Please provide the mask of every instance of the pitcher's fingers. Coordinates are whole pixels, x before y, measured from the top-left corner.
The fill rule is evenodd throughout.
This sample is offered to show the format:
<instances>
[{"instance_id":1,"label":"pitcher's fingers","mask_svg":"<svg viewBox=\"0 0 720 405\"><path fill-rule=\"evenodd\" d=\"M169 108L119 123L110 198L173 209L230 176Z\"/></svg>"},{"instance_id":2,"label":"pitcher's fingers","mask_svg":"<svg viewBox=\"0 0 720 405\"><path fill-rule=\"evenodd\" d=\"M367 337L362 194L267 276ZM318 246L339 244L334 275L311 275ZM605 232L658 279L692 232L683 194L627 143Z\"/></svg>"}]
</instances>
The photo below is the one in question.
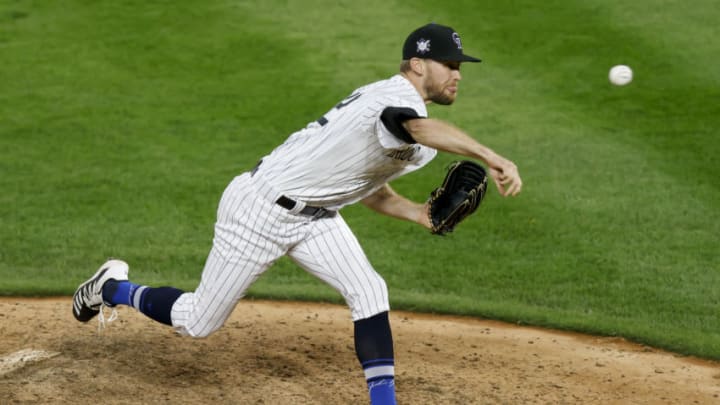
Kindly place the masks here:
<instances>
[{"instance_id":1,"label":"pitcher's fingers","mask_svg":"<svg viewBox=\"0 0 720 405\"><path fill-rule=\"evenodd\" d=\"M498 178L494 177L493 176L493 180L495 184L501 195L505 196L506 195L506 191L505 188Z\"/></svg>"},{"instance_id":2,"label":"pitcher's fingers","mask_svg":"<svg viewBox=\"0 0 720 405\"><path fill-rule=\"evenodd\" d=\"M521 192L522 186L522 182L518 180L519 181L515 181L508 190L508 191L512 196L516 196L517 195Z\"/></svg>"}]
</instances>

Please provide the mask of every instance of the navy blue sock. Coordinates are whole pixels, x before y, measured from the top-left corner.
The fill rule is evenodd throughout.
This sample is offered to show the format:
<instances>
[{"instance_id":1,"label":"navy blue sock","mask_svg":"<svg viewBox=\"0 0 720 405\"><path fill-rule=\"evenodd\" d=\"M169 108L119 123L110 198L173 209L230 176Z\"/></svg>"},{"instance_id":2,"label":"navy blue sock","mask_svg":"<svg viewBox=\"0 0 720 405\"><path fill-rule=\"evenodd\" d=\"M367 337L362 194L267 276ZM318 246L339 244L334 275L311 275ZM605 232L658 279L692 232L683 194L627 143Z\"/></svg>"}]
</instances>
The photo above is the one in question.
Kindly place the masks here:
<instances>
[{"instance_id":1,"label":"navy blue sock","mask_svg":"<svg viewBox=\"0 0 720 405\"><path fill-rule=\"evenodd\" d=\"M170 314L173 304L184 291L171 287L166 287L152 288L135 284L128 281L123 281L109 280L103 286L102 295L105 302L111 306L120 305L124 305L131 306L152 319L168 325L172 325Z\"/></svg>"},{"instance_id":2,"label":"navy blue sock","mask_svg":"<svg viewBox=\"0 0 720 405\"><path fill-rule=\"evenodd\" d=\"M139 306L138 310L147 316L159 322L172 326L171 315L172 306L184 291L171 287L161 287L157 288L141 288L136 294L141 294L139 300Z\"/></svg>"},{"instance_id":3,"label":"navy blue sock","mask_svg":"<svg viewBox=\"0 0 720 405\"><path fill-rule=\"evenodd\" d=\"M394 357L392 336L387 311L371 317L354 322L355 329L355 348L357 356L363 368L368 386L370 398L372 405L396 405L394 378Z\"/></svg>"}]
</instances>

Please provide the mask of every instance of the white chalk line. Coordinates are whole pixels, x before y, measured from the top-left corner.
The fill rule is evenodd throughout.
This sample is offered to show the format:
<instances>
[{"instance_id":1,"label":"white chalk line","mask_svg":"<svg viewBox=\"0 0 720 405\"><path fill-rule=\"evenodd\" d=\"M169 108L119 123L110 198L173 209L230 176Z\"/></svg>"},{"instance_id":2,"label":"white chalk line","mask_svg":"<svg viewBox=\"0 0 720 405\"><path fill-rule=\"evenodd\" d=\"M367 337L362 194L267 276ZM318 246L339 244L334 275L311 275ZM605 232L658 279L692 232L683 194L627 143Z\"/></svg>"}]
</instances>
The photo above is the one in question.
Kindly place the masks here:
<instances>
[{"instance_id":1,"label":"white chalk line","mask_svg":"<svg viewBox=\"0 0 720 405\"><path fill-rule=\"evenodd\" d=\"M51 352L43 350L27 349L23 349L0 358L0 376L2 376L13 371L20 369L29 364L45 360L56 356L60 354L59 352Z\"/></svg>"}]
</instances>

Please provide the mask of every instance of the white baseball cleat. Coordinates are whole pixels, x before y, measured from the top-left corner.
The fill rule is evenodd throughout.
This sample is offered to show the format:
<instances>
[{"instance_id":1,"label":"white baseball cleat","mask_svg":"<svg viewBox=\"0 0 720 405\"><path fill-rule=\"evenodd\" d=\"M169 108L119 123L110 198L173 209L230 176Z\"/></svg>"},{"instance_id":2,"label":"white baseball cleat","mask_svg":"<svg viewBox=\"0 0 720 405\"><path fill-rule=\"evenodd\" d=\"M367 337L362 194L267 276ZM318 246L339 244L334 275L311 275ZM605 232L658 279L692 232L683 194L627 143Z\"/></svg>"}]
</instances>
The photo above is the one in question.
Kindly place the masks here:
<instances>
[{"instance_id":1,"label":"white baseball cleat","mask_svg":"<svg viewBox=\"0 0 720 405\"><path fill-rule=\"evenodd\" d=\"M93 276L78 287L73 296L73 314L78 321L87 322L97 315L101 310L103 304L102 293L102 288L106 281L113 279L120 281L128 280L128 273L129 267L127 263L121 260L113 260L106 261Z\"/></svg>"}]
</instances>

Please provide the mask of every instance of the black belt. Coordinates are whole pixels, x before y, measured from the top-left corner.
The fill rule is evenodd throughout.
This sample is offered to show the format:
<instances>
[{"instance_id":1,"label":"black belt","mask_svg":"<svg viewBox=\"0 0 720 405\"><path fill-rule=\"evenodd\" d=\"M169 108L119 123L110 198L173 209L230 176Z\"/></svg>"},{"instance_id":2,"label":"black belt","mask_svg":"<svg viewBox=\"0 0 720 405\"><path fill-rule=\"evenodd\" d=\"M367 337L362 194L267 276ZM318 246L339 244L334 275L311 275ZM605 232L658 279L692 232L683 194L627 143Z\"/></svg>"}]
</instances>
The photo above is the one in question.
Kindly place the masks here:
<instances>
[{"instance_id":1,"label":"black belt","mask_svg":"<svg viewBox=\"0 0 720 405\"><path fill-rule=\"evenodd\" d=\"M298 213L300 214L312 217L315 219L318 219L335 215L335 211L327 210L326 208L320 207L306 206ZM297 202L283 195L276 200L276 204L288 210L293 210L297 204Z\"/></svg>"},{"instance_id":2,"label":"black belt","mask_svg":"<svg viewBox=\"0 0 720 405\"><path fill-rule=\"evenodd\" d=\"M298 214L309 216L317 219L334 216L336 213L336 211L332 211L322 207L305 206ZM293 210L297 204L297 202L283 195L281 195L276 201L275 203L288 210ZM257 171L262 163L261 159L251 171L251 176L254 176Z\"/></svg>"}]
</instances>

